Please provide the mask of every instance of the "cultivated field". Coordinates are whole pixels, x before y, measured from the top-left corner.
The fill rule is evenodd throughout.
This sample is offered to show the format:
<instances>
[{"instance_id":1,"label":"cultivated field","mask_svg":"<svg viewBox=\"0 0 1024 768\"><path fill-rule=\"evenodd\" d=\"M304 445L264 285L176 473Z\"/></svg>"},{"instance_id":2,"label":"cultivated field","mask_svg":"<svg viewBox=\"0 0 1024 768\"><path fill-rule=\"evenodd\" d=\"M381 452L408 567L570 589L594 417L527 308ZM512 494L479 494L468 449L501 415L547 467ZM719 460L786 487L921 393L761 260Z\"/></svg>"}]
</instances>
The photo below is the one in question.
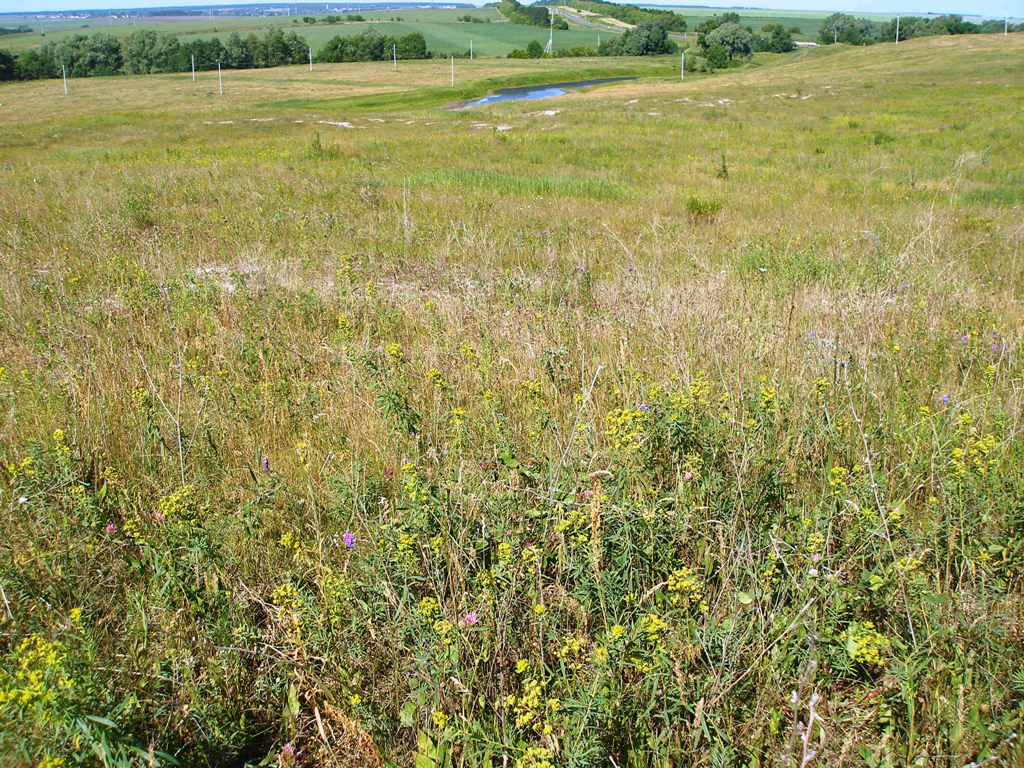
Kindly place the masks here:
<instances>
[{"instance_id":1,"label":"cultivated field","mask_svg":"<svg viewBox=\"0 0 1024 768\"><path fill-rule=\"evenodd\" d=\"M285 31L294 31L305 38L315 51L332 38L365 32L371 28L385 35L399 37L416 32L424 35L429 50L439 54L461 54L469 50L471 40L476 56L505 56L515 48L525 48L532 39L544 44L548 41L548 29L505 23L495 8L463 9L453 10L412 8L385 12L362 12L366 22L319 23L312 25L301 23L302 17L281 16L267 17L218 17L211 21L202 17L184 21L164 21L144 17L134 21L115 19L112 26L99 19L90 20L88 27L82 29L82 22L53 29L50 22L29 18L0 21L0 26L16 27L21 23L30 24L34 32L0 37L0 46L18 54L48 42L58 41L80 34L90 35L99 32L121 37L146 29L177 35L182 43L216 37L223 43L234 31L243 36L252 33L262 36L270 29L279 28ZM555 33L557 48L589 45L597 49L599 32L607 37L616 33L610 31L575 28ZM490 24L458 22L458 18L468 13L477 18L492 20ZM45 37L40 34L41 24L46 26Z\"/></svg>"},{"instance_id":2,"label":"cultivated field","mask_svg":"<svg viewBox=\"0 0 1024 768\"><path fill-rule=\"evenodd\" d=\"M1022 372L1024 36L976 35L758 56L749 66L679 83L677 59L459 61L453 90L445 63L345 64L227 73L220 97L215 74L81 79L0 86L0 511L0 750L6 765L369 766L570 768L620 766L1008 766L1022 763L1024 501ZM641 77L549 101L509 102L462 112L437 107L496 85L603 75Z\"/></svg>"}]
</instances>

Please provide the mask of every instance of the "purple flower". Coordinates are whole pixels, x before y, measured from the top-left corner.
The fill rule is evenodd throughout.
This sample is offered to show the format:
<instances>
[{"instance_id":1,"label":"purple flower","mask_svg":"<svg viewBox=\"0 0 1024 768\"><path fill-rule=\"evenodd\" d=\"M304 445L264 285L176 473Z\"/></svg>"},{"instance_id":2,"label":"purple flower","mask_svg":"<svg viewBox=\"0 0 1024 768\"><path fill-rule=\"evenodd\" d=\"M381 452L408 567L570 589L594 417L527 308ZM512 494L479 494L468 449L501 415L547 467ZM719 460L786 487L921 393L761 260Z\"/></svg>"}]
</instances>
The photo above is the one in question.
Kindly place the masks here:
<instances>
[{"instance_id":1,"label":"purple flower","mask_svg":"<svg viewBox=\"0 0 1024 768\"><path fill-rule=\"evenodd\" d=\"M996 340L998 338L997 333L997 331L993 330L992 332L992 336L993 340Z\"/></svg>"},{"instance_id":2,"label":"purple flower","mask_svg":"<svg viewBox=\"0 0 1024 768\"><path fill-rule=\"evenodd\" d=\"M393 477L394 473L394 471L390 468L385 470L385 476L389 478Z\"/></svg>"},{"instance_id":3,"label":"purple flower","mask_svg":"<svg viewBox=\"0 0 1024 768\"><path fill-rule=\"evenodd\" d=\"M1000 350L997 344L992 344L991 347L991 351L994 353Z\"/></svg>"},{"instance_id":4,"label":"purple flower","mask_svg":"<svg viewBox=\"0 0 1024 768\"><path fill-rule=\"evenodd\" d=\"M468 612L460 621L460 626L465 628L475 626L479 620L478 615L474 612Z\"/></svg>"},{"instance_id":5,"label":"purple flower","mask_svg":"<svg viewBox=\"0 0 1024 768\"><path fill-rule=\"evenodd\" d=\"M271 468L268 457L262 457L261 462L262 469L266 472L270 473Z\"/></svg>"},{"instance_id":6,"label":"purple flower","mask_svg":"<svg viewBox=\"0 0 1024 768\"><path fill-rule=\"evenodd\" d=\"M942 402L944 405L948 405L950 398L951 397L947 394L946 394L942 396Z\"/></svg>"},{"instance_id":7,"label":"purple flower","mask_svg":"<svg viewBox=\"0 0 1024 768\"><path fill-rule=\"evenodd\" d=\"M116 526L112 523L107 525L105 530L109 534L114 534L117 530Z\"/></svg>"},{"instance_id":8,"label":"purple flower","mask_svg":"<svg viewBox=\"0 0 1024 768\"><path fill-rule=\"evenodd\" d=\"M692 478L693 477L691 472L687 472L683 475L683 479L685 482L689 482Z\"/></svg>"},{"instance_id":9,"label":"purple flower","mask_svg":"<svg viewBox=\"0 0 1024 768\"><path fill-rule=\"evenodd\" d=\"M347 529L343 536L343 542L346 548L351 549L355 546L356 538L354 534Z\"/></svg>"},{"instance_id":10,"label":"purple flower","mask_svg":"<svg viewBox=\"0 0 1024 768\"><path fill-rule=\"evenodd\" d=\"M969 340L967 335L961 335L961 343L965 345L967 344Z\"/></svg>"},{"instance_id":11,"label":"purple flower","mask_svg":"<svg viewBox=\"0 0 1024 768\"><path fill-rule=\"evenodd\" d=\"M288 742L281 747L281 756L284 761L290 764L294 759L296 752L293 742Z\"/></svg>"},{"instance_id":12,"label":"purple flower","mask_svg":"<svg viewBox=\"0 0 1024 768\"><path fill-rule=\"evenodd\" d=\"M816 338L816 333L815 331L811 331L810 336L811 340L817 339Z\"/></svg>"}]
</instances>

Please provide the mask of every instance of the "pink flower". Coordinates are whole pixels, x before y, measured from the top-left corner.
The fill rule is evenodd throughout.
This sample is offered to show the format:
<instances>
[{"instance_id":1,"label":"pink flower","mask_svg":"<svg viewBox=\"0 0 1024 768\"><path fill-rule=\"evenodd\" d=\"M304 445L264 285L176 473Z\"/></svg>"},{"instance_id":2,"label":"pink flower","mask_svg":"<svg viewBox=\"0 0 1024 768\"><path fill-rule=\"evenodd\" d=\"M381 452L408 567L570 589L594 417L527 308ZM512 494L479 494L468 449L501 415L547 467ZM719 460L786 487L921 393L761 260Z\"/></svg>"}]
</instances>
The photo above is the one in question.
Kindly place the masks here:
<instances>
[{"instance_id":1,"label":"pink flower","mask_svg":"<svg viewBox=\"0 0 1024 768\"><path fill-rule=\"evenodd\" d=\"M812 561L816 563L820 561L822 556L818 553L814 553L811 557Z\"/></svg>"},{"instance_id":2,"label":"pink flower","mask_svg":"<svg viewBox=\"0 0 1024 768\"><path fill-rule=\"evenodd\" d=\"M161 523L165 520L165 516L161 513L159 512L155 512L154 515L156 522Z\"/></svg>"},{"instance_id":3,"label":"pink flower","mask_svg":"<svg viewBox=\"0 0 1024 768\"><path fill-rule=\"evenodd\" d=\"M394 473L392 469L391 470L390 468L385 470L385 476L389 478L393 477Z\"/></svg>"},{"instance_id":4,"label":"pink flower","mask_svg":"<svg viewBox=\"0 0 1024 768\"><path fill-rule=\"evenodd\" d=\"M356 542L356 536L348 530L346 530L343 536L343 542L346 548L351 549L355 546Z\"/></svg>"},{"instance_id":5,"label":"pink flower","mask_svg":"<svg viewBox=\"0 0 1024 768\"><path fill-rule=\"evenodd\" d=\"M692 473L688 472L687 472L683 475L683 479L685 482L689 482L692 478L693 477Z\"/></svg>"},{"instance_id":6,"label":"pink flower","mask_svg":"<svg viewBox=\"0 0 1024 768\"><path fill-rule=\"evenodd\" d=\"M116 527L113 523L107 525L105 530L108 534L112 534L116 533L117 528Z\"/></svg>"},{"instance_id":7,"label":"pink flower","mask_svg":"<svg viewBox=\"0 0 1024 768\"><path fill-rule=\"evenodd\" d=\"M478 615L474 612L468 612L459 622L460 626L465 628L475 626L479 620Z\"/></svg>"}]
</instances>

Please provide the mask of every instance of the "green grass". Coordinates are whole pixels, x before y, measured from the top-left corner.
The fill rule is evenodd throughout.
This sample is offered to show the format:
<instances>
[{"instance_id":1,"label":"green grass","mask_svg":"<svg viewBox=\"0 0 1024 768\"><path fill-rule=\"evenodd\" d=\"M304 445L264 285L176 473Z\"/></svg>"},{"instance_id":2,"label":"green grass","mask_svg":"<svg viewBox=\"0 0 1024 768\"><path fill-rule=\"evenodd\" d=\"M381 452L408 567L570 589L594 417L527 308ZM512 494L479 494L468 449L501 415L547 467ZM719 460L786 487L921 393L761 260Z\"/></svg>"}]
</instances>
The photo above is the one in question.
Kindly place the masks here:
<instances>
[{"instance_id":1,"label":"green grass","mask_svg":"<svg viewBox=\"0 0 1024 768\"><path fill-rule=\"evenodd\" d=\"M676 59L460 61L454 89L444 61L323 65L225 73L223 96L210 74L81 79L3 84L0 154L0 763L14 767L163 765L234 766L489 768L692 766L1020 766L1024 702L1024 407L1020 112L1024 36L977 36L757 56L753 63L680 83ZM567 80L602 73L640 76L555 99L445 111L444 102L502 85Z\"/></svg>"}]
</instances>

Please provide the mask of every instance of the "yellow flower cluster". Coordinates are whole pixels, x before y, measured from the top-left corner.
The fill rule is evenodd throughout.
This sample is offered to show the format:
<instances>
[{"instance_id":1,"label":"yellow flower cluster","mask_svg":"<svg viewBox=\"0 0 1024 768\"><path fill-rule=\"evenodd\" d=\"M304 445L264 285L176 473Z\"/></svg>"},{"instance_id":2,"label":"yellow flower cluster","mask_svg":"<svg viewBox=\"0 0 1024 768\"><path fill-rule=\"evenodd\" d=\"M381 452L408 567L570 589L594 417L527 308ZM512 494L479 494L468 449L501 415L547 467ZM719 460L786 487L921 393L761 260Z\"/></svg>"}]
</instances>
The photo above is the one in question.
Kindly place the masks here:
<instances>
[{"instance_id":1,"label":"yellow flower cluster","mask_svg":"<svg viewBox=\"0 0 1024 768\"><path fill-rule=\"evenodd\" d=\"M568 668L572 670L580 670L585 664L586 658L585 651L589 646L588 640L584 637L578 634L574 634L566 637L556 654L558 658L563 660Z\"/></svg>"},{"instance_id":2,"label":"yellow flower cluster","mask_svg":"<svg viewBox=\"0 0 1024 768\"><path fill-rule=\"evenodd\" d=\"M9 671L7 684L0 691L0 708L9 705L21 708L33 707L42 714L43 719L48 719L50 710L74 687L64 668L65 655L62 644L47 639L39 635L31 635L20 642L13 655L13 670Z\"/></svg>"},{"instance_id":3,"label":"yellow flower cluster","mask_svg":"<svg viewBox=\"0 0 1024 768\"><path fill-rule=\"evenodd\" d=\"M614 409L606 415L607 427L605 434L611 441L611 447L615 450L623 450L628 451L635 450L641 443L645 428L644 423L647 419L647 415L643 411L628 409Z\"/></svg>"},{"instance_id":4,"label":"yellow flower cluster","mask_svg":"<svg viewBox=\"0 0 1024 768\"><path fill-rule=\"evenodd\" d=\"M687 608L699 603L703 611L706 607L702 599L702 583L690 568L684 567L673 572L668 579L667 590L671 597L671 604Z\"/></svg>"},{"instance_id":5,"label":"yellow flower cluster","mask_svg":"<svg viewBox=\"0 0 1024 768\"><path fill-rule=\"evenodd\" d=\"M666 621L658 614L649 614L641 619L639 624L641 630L646 636L647 642L656 646L660 645L662 635L668 626Z\"/></svg>"},{"instance_id":6,"label":"yellow flower cluster","mask_svg":"<svg viewBox=\"0 0 1024 768\"><path fill-rule=\"evenodd\" d=\"M551 761L553 754L549 749L542 747L529 747L516 763L516 768L554 768L554 764Z\"/></svg>"},{"instance_id":7,"label":"yellow flower cluster","mask_svg":"<svg viewBox=\"0 0 1024 768\"><path fill-rule=\"evenodd\" d=\"M431 597L423 597L420 601L416 609L416 614L431 622L440 617L441 612L439 604L437 600Z\"/></svg>"},{"instance_id":8,"label":"yellow flower cluster","mask_svg":"<svg viewBox=\"0 0 1024 768\"><path fill-rule=\"evenodd\" d=\"M889 640L875 629L875 625L870 621L865 621L859 624L855 622L851 624L846 633L847 640L846 645L850 658L868 665L881 666L889 649Z\"/></svg>"}]
</instances>

